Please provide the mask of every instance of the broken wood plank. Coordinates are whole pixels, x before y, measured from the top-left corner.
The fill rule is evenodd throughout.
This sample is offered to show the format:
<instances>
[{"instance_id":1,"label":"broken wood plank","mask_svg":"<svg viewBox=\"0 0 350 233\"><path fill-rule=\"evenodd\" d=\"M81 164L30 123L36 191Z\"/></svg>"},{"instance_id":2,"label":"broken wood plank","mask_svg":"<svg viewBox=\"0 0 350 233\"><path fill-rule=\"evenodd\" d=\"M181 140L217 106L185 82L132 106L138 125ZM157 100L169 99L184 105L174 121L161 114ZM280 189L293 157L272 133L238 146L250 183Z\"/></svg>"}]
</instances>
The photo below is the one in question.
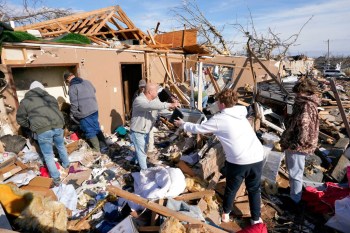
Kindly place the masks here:
<instances>
[{"instance_id":1,"label":"broken wood plank","mask_svg":"<svg viewBox=\"0 0 350 233\"><path fill-rule=\"evenodd\" d=\"M196 175L195 173L184 161L180 160L176 165L183 173L189 175L191 177L195 177Z\"/></svg>"},{"instance_id":2,"label":"broken wood plank","mask_svg":"<svg viewBox=\"0 0 350 233\"><path fill-rule=\"evenodd\" d=\"M139 226L141 227L137 227L138 232L159 232L160 230L160 226Z\"/></svg>"},{"instance_id":3,"label":"broken wood plank","mask_svg":"<svg viewBox=\"0 0 350 233\"><path fill-rule=\"evenodd\" d=\"M200 111L202 111L203 108L202 103L203 89L202 91L203 87L203 64L204 63L200 62L198 64L198 84L197 86L198 90L197 109Z\"/></svg>"},{"instance_id":4,"label":"broken wood plank","mask_svg":"<svg viewBox=\"0 0 350 233\"><path fill-rule=\"evenodd\" d=\"M276 76L272 73L269 70L260 60L252 51L248 46L248 52L257 60L260 65L268 74L279 86L282 91L283 91L288 97L290 94L284 87L280 82Z\"/></svg>"},{"instance_id":5,"label":"broken wood plank","mask_svg":"<svg viewBox=\"0 0 350 233\"><path fill-rule=\"evenodd\" d=\"M215 92L215 93L219 93L221 91L219 86L217 82L213 76L211 72L211 70L208 66L206 70L208 74L208 75L210 78L211 82L213 85Z\"/></svg>"},{"instance_id":6,"label":"broken wood plank","mask_svg":"<svg viewBox=\"0 0 350 233\"><path fill-rule=\"evenodd\" d=\"M158 213L164 216L168 217L172 216L180 221L182 221L195 224L201 224L207 229L213 232L218 233L225 233L226 231L220 229L202 222L200 220L196 219L184 214L175 211L168 208L155 203L149 200L123 190L117 187L113 186L107 186L107 191L112 194L126 199L131 201L142 206Z\"/></svg>"},{"instance_id":7,"label":"broken wood plank","mask_svg":"<svg viewBox=\"0 0 350 233\"><path fill-rule=\"evenodd\" d=\"M319 134L319 138L331 144L333 144L336 140L336 139L320 131Z\"/></svg>"},{"instance_id":8,"label":"broken wood plank","mask_svg":"<svg viewBox=\"0 0 350 233\"><path fill-rule=\"evenodd\" d=\"M344 153L347 148L349 144L349 138L340 138L335 145L330 151L328 155L328 157L338 158L339 157Z\"/></svg>"},{"instance_id":9,"label":"broken wood plank","mask_svg":"<svg viewBox=\"0 0 350 233\"><path fill-rule=\"evenodd\" d=\"M206 190L204 191L197 192L191 193L183 194L174 198L175 200L180 201L187 201L191 200L200 199L206 196L213 196L215 195L215 191L213 190Z\"/></svg>"},{"instance_id":10,"label":"broken wood plank","mask_svg":"<svg viewBox=\"0 0 350 233\"><path fill-rule=\"evenodd\" d=\"M155 226L156 220L157 220L159 216L156 212L152 211L151 221L150 225L153 226ZM155 202L162 206L164 205L164 199L158 199L160 200L156 200Z\"/></svg>"},{"instance_id":11,"label":"broken wood plank","mask_svg":"<svg viewBox=\"0 0 350 233\"><path fill-rule=\"evenodd\" d=\"M347 167L350 166L350 162L348 158L343 155L342 155L337 162L336 166L334 166L334 168L332 172L331 171L331 176L336 180L339 182L341 182L344 178L347 172Z\"/></svg>"},{"instance_id":12,"label":"broken wood plank","mask_svg":"<svg viewBox=\"0 0 350 233\"><path fill-rule=\"evenodd\" d=\"M335 96L338 107L344 124L349 138L350 136L350 126L348 121L347 118L345 111L342 105L342 103L339 96L338 92L336 88L335 82L333 78L330 79L331 88Z\"/></svg>"}]
</instances>

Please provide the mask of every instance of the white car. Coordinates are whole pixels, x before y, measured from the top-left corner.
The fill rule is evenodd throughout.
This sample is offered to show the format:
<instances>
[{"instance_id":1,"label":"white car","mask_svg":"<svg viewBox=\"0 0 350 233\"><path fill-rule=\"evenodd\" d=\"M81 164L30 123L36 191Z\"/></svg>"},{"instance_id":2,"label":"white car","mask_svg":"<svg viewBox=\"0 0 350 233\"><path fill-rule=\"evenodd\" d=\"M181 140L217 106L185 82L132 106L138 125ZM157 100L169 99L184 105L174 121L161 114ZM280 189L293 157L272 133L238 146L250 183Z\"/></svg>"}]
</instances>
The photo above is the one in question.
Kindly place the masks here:
<instances>
[{"instance_id":1,"label":"white car","mask_svg":"<svg viewBox=\"0 0 350 233\"><path fill-rule=\"evenodd\" d=\"M334 77L338 78L336 77L342 78L346 77L346 74L345 73L340 71L341 70L331 69L327 69L323 71L324 78L325 77Z\"/></svg>"}]
</instances>

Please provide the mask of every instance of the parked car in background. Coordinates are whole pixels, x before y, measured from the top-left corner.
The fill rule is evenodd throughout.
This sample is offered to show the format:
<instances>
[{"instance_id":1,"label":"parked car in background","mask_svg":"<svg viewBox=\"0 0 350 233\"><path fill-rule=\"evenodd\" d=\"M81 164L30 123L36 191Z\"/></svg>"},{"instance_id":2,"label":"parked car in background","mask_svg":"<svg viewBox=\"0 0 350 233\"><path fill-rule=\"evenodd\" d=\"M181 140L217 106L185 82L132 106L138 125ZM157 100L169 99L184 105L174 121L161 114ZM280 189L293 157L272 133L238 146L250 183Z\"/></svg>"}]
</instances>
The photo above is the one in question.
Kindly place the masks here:
<instances>
[{"instance_id":1,"label":"parked car in background","mask_svg":"<svg viewBox=\"0 0 350 233\"><path fill-rule=\"evenodd\" d=\"M341 70L331 69L325 69L323 72L323 76L326 77L344 78L346 78L346 74L345 73L340 71Z\"/></svg>"}]
</instances>

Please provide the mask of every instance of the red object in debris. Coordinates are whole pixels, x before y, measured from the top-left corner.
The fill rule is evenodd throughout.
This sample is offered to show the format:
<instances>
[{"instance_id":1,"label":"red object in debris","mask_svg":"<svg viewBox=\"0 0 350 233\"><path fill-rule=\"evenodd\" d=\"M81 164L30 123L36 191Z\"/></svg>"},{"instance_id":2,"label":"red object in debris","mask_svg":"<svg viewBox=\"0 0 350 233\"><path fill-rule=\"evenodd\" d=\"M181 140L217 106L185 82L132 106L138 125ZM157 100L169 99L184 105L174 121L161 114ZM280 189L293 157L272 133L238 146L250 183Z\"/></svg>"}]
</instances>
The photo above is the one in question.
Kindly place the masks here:
<instances>
[{"instance_id":1,"label":"red object in debris","mask_svg":"<svg viewBox=\"0 0 350 233\"><path fill-rule=\"evenodd\" d=\"M41 166L39 170L41 174L42 177L49 177L49 178L51 177L49 173L48 168L45 166ZM55 163L57 168L58 170L60 167L59 163L58 162Z\"/></svg>"},{"instance_id":2,"label":"red object in debris","mask_svg":"<svg viewBox=\"0 0 350 233\"><path fill-rule=\"evenodd\" d=\"M338 184L330 182L326 182L325 185L326 185L326 189L321 191L314 187L309 186L305 188L305 190L302 195L302 199L307 202L307 206L314 212L323 214L326 213L330 214L334 213L335 203L336 200L338 200L342 199L346 197L350 194L350 189L348 188L340 187Z\"/></svg>"},{"instance_id":3,"label":"red object in debris","mask_svg":"<svg viewBox=\"0 0 350 233\"><path fill-rule=\"evenodd\" d=\"M238 233L268 233L267 229L266 224L262 223L257 223L259 224L255 224L247 227L237 232Z\"/></svg>"},{"instance_id":4,"label":"red object in debris","mask_svg":"<svg viewBox=\"0 0 350 233\"><path fill-rule=\"evenodd\" d=\"M72 133L70 136L70 139L76 141L80 140L79 139L78 135L76 133Z\"/></svg>"}]
</instances>

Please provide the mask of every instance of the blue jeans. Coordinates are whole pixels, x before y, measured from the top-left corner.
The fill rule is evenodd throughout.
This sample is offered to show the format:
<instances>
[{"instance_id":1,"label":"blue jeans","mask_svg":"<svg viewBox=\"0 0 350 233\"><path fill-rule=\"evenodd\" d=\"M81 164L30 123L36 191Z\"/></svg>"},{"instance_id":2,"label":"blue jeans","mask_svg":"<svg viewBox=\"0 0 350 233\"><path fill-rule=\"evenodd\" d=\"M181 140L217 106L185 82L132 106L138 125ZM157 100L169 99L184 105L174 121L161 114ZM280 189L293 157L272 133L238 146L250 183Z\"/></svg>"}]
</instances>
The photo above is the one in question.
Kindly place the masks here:
<instances>
[{"instance_id":1,"label":"blue jeans","mask_svg":"<svg viewBox=\"0 0 350 233\"><path fill-rule=\"evenodd\" d=\"M96 112L84 118L80 119L79 124L80 122L80 128L84 133L86 138L88 139L93 138L97 136L97 134L101 132L100 126L98 120L98 111L96 111Z\"/></svg>"},{"instance_id":2,"label":"blue jeans","mask_svg":"<svg viewBox=\"0 0 350 233\"><path fill-rule=\"evenodd\" d=\"M58 151L60 159L64 168L67 168L70 164L65 146L64 147L63 129L57 128L55 129L49 130L40 134L38 134L38 143L40 147L42 153L47 167L51 177L55 180L59 179L60 178L60 174L56 166L54 159L53 146L52 144L54 143Z\"/></svg>"},{"instance_id":3,"label":"blue jeans","mask_svg":"<svg viewBox=\"0 0 350 233\"><path fill-rule=\"evenodd\" d=\"M134 145L136 154L136 157L138 161L140 168L144 170L145 169L147 169L147 161L146 163L147 157L147 153L146 155L148 140L149 142L149 134L140 133L132 131L131 130L130 137Z\"/></svg>"},{"instance_id":4,"label":"blue jeans","mask_svg":"<svg viewBox=\"0 0 350 233\"><path fill-rule=\"evenodd\" d=\"M223 205L223 209L224 213L228 213L232 210L233 204L236 194L242 183L245 179L245 183L248 193L249 205L251 214L251 218L255 221L257 221L261 214L261 178L263 162L258 162L253 164L241 165L230 163L226 161L225 163L226 175L226 185L225 189Z\"/></svg>"},{"instance_id":5,"label":"blue jeans","mask_svg":"<svg viewBox=\"0 0 350 233\"><path fill-rule=\"evenodd\" d=\"M291 198L294 202L299 203L301 199L302 196L303 178L305 163L305 153L298 152L287 150L285 152L285 156L287 168L289 173L290 195Z\"/></svg>"}]
</instances>

